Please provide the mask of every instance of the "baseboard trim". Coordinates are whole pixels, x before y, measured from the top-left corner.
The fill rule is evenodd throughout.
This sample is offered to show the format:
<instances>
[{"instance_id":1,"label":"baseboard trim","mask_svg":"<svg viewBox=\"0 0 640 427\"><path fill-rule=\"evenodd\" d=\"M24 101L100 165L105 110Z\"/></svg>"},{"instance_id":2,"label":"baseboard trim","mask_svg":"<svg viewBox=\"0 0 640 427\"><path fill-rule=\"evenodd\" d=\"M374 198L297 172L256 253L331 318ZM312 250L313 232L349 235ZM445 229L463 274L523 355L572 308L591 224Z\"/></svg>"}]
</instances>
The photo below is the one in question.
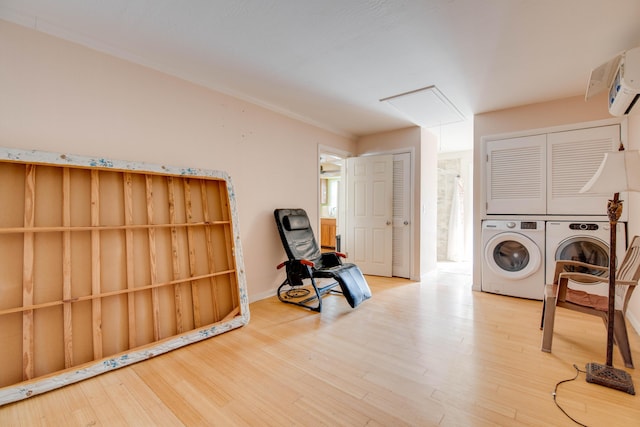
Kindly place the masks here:
<instances>
[{"instance_id":1,"label":"baseboard trim","mask_svg":"<svg viewBox=\"0 0 640 427\"><path fill-rule=\"evenodd\" d=\"M259 301L276 295L277 291L276 289L272 289L272 290L267 291L257 294L249 295L249 303L251 303Z\"/></svg>"}]
</instances>

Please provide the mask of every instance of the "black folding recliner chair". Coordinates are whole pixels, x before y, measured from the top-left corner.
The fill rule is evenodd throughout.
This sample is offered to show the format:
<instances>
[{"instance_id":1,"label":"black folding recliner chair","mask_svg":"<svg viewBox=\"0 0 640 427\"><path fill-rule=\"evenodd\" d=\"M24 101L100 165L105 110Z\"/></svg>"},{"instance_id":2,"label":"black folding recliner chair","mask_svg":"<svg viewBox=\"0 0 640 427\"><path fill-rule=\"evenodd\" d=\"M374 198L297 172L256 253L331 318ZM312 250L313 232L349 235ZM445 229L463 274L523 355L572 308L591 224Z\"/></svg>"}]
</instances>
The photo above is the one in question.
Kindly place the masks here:
<instances>
[{"instance_id":1,"label":"black folding recliner chair","mask_svg":"<svg viewBox=\"0 0 640 427\"><path fill-rule=\"evenodd\" d=\"M322 306L322 296L330 292L342 293L351 307L354 308L367 299L371 297L371 292L365 278L360 270L355 264L347 263L343 264L340 258L346 256L338 252L321 252L315 238L306 212L302 209L275 209L274 214L278 229L288 260L278 265L278 269L286 266L286 278L277 290L278 298L283 302L298 305L320 313ZM332 279L326 284L319 284L321 279ZM334 290L339 285L341 291Z\"/></svg>"}]
</instances>

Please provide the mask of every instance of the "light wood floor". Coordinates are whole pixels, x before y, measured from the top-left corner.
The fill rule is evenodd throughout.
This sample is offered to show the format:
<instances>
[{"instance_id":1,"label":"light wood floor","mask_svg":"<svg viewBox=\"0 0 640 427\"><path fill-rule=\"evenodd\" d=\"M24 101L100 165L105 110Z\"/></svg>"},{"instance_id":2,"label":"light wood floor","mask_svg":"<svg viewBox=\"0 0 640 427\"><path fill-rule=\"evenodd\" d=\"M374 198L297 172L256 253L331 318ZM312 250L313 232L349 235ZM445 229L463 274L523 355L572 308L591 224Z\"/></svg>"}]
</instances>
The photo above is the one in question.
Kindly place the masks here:
<instances>
[{"instance_id":1,"label":"light wood floor","mask_svg":"<svg viewBox=\"0 0 640 427\"><path fill-rule=\"evenodd\" d=\"M586 362L605 362L605 330L600 320L558 309L553 354L540 352L540 302L470 291L470 275L442 272L421 283L403 280L368 277L374 296L353 311L340 296L326 296L324 313L318 314L278 302L274 297L251 304L251 321L246 327L92 379L0 408L0 426L39 425L91 426L145 425L348 426L575 426L555 405L551 395L557 382L575 376L574 363L583 370ZM559 386L558 401L573 417L590 426L636 426L640 424L640 397L586 382L582 373L577 380ZM633 331L630 340L636 363L640 367L640 339ZM640 369L626 369L633 377L636 389L640 388ZM614 362L618 368L624 366L616 348Z\"/></svg>"}]
</instances>

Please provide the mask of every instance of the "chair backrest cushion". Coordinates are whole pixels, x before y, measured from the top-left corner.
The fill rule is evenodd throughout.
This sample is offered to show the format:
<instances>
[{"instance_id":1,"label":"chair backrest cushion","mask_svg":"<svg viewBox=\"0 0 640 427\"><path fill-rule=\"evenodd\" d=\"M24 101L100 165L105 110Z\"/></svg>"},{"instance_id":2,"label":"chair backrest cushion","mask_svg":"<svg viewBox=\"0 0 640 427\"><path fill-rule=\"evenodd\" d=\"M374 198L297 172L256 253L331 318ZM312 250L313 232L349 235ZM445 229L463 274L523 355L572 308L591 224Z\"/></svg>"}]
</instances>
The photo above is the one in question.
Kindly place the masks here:
<instances>
[{"instance_id":1,"label":"chair backrest cushion","mask_svg":"<svg viewBox=\"0 0 640 427\"><path fill-rule=\"evenodd\" d=\"M311 229L308 217L304 215L286 215L283 219L283 223L287 231L300 230Z\"/></svg>"},{"instance_id":2,"label":"chair backrest cushion","mask_svg":"<svg viewBox=\"0 0 640 427\"><path fill-rule=\"evenodd\" d=\"M289 260L296 259L307 259L319 265L321 261L321 252L316 240L308 217L306 213L303 209L274 209L274 216L285 251Z\"/></svg>"},{"instance_id":3,"label":"chair backrest cushion","mask_svg":"<svg viewBox=\"0 0 640 427\"><path fill-rule=\"evenodd\" d=\"M640 237L635 236L632 240L621 263L616 270L616 278L620 280L631 281L638 281L640 278Z\"/></svg>"},{"instance_id":4,"label":"chair backrest cushion","mask_svg":"<svg viewBox=\"0 0 640 427\"><path fill-rule=\"evenodd\" d=\"M628 247L623 260L616 270L616 281L635 282L637 283L640 279L640 236L634 236L629 246ZM615 292L615 308L625 312L629 301L636 286L617 285Z\"/></svg>"}]
</instances>

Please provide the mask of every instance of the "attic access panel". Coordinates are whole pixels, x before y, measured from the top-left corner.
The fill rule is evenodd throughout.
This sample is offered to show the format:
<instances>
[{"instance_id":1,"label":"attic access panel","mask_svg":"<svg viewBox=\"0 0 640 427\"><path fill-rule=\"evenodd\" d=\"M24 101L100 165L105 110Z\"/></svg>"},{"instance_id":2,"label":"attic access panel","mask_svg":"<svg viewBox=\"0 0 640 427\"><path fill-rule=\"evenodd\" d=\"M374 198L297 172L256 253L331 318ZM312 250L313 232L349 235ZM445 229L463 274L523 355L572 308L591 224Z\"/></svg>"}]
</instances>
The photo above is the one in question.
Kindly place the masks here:
<instances>
[{"instance_id":1,"label":"attic access panel","mask_svg":"<svg viewBox=\"0 0 640 427\"><path fill-rule=\"evenodd\" d=\"M408 118L412 122L424 128L428 128L461 122L465 120L464 116L453 104L434 84L426 87L399 94L381 99L379 101L388 103Z\"/></svg>"},{"instance_id":2,"label":"attic access panel","mask_svg":"<svg viewBox=\"0 0 640 427\"><path fill-rule=\"evenodd\" d=\"M249 321L249 311L234 192L230 179L224 172L177 168L41 152L0 149L0 343L0 405L19 400L125 366L244 325Z\"/></svg>"}]
</instances>

